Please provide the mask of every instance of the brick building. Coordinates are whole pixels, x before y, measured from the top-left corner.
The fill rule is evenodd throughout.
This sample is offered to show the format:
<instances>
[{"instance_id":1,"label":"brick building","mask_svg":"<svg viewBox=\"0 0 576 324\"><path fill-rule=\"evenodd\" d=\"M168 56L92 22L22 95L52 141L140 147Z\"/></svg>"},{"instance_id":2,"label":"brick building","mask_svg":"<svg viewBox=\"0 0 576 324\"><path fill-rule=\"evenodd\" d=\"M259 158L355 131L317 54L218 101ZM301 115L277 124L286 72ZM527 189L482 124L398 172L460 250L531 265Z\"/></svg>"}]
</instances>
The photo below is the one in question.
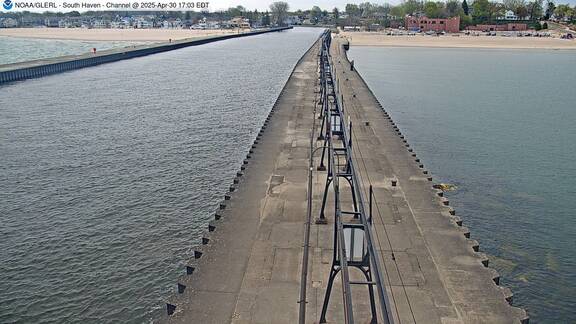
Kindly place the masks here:
<instances>
[{"instance_id":1,"label":"brick building","mask_svg":"<svg viewBox=\"0 0 576 324\"><path fill-rule=\"evenodd\" d=\"M420 31L425 32L430 31L454 33L458 33L460 30L460 17L458 16L444 19L442 18L428 18L424 16L420 17L406 16L405 19L405 25L406 29L414 31Z\"/></svg>"},{"instance_id":2,"label":"brick building","mask_svg":"<svg viewBox=\"0 0 576 324\"><path fill-rule=\"evenodd\" d=\"M525 31L529 28L528 27L526 23L508 23L504 24L483 24L472 26L468 26L467 28L468 30L483 31L487 32L490 31Z\"/></svg>"}]
</instances>

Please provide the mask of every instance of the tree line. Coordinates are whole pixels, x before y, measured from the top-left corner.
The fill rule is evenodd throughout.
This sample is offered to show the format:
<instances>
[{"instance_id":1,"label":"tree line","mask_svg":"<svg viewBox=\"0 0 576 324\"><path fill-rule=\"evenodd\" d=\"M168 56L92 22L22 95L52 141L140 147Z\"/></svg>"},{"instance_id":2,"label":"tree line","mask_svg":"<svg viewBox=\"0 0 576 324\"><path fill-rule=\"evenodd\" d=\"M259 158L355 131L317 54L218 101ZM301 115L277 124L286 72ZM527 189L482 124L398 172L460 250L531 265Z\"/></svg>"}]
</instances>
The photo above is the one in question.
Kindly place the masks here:
<instances>
[{"instance_id":1,"label":"tree line","mask_svg":"<svg viewBox=\"0 0 576 324\"><path fill-rule=\"evenodd\" d=\"M507 11L511 11L518 19L534 21L541 20L547 20L553 17L559 20L565 20L572 21L576 19L576 6L572 7L567 4L556 4L551 0L507 0L498 1L482 0L461 0L431 1L407 0L398 5L369 3L353 4L346 4L345 13L350 22L360 19L370 19L375 21L383 18L400 19L407 15L416 15L421 14L431 18L444 18L460 16L463 24L473 24L493 22L498 18L504 18ZM343 16L337 8L333 8L333 16Z\"/></svg>"},{"instance_id":2,"label":"tree line","mask_svg":"<svg viewBox=\"0 0 576 324\"><path fill-rule=\"evenodd\" d=\"M242 6L232 7L224 11L208 12L121 12L80 12L55 13L47 12L42 14L26 12L20 13L0 13L0 17L45 16L71 17L78 16L123 16L152 15L163 18L179 18L184 20L195 21L203 17L220 20L225 20L240 16L247 18L254 22L258 21L263 25L284 25L288 16L296 16L313 24L337 25L341 24L356 25L370 23L377 23L387 27L394 20L401 21L405 15L424 15L430 18L443 18L460 16L462 26L493 22L498 18L503 17L507 11L512 11L518 18L532 21L547 20L553 18L560 20L571 21L576 20L576 6L572 7L567 4L557 4L552 0L504 0L500 1L482 0L454 0L438 1L404 0L400 5L392 5L388 3L374 3L366 2L358 4L347 4L343 10L334 7L330 12L315 6L308 10L297 10L291 12L288 3L283 1L272 2L267 11L249 10Z\"/></svg>"}]
</instances>

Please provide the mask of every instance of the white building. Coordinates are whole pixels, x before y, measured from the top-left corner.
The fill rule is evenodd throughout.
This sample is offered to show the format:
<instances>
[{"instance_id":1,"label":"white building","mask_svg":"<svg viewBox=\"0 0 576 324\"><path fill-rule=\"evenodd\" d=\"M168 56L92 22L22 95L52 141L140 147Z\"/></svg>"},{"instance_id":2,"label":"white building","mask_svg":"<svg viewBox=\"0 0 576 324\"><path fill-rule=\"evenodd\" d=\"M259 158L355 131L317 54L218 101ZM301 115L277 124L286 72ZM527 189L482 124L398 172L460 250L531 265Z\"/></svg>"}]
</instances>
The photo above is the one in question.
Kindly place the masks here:
<instances>
[{"instance_id":1,"label":"white building","mask_svg":"<svg viewBox=\"0 0 576 324\"><path fill-rule=\"evenodd\" d=\"M184 27L184 23L178 18L179 19L172 19L164 20L162 23L162 27L168 29L180 29Z\"/></svg>"},{"instance_id":2,"label":"white building","mask_svg":"<svg viewBox=\"0 0 576 324\"><path fill-rule=\"evenodd\" d=\"M59 27L59 23L60 19L54 17L44 18L44 26L49 27Z\"/></svg>"},{"instance_id":3,"label":"white building","mask_svg":"<svg viewBox=\"0 0 576 324\"><path fill-rule=\"evenodd\" d=\"M95 28L109 28L110 24L108 21L102 20L96 20L92 22L92 27Z\"/></svg>"},{"instance_id":4,"label":"white building","mask_svg":"<svg viewBox=\"0 0 576 324\"><path fill-rule=\"evenodd\" d=\"M302 21L299 16L293 15L292 16L288 16L284 21L285 24L288 25L301 25L302 23Z\"/></svg>"},{"instance_id":5,"label":"white building","mask_svg":"<svg viewBox=\"0 0 576 324\"><path fill-rule=\"evenodd\" d=\"M361 30L359 26L344 26L343 29L345 31L359 31Z\"/></svg>"},{"instance_id":6,"label":"white building","mask_svg":"<svg viewBox=\"0 0 576 324\"><path fill-rule=\"evenodd\" d=\"M16 19L10 18L0 18L0 28L13 28L18 26L18 22Z\"/></svg>"},{"instance_id":7,"label":"white building","mask_svg":"<svg viewBox=\"0 0 576 324\"><path fill-rule=\"evenodd\" d=\"M234 18L233 18L227 22L226 23L229 28L244 28L248 29L252 27L251 26L249 19L242 17L236 17Z\"/></svg>"},{"instance_id":8,"label":"white building","mask_svg":"<svg viewBox=\"0 0 576 324\"><path fill-rule=\"evenodd\" d=\"M205 30L211 30L220 29L221 27L218 21L207 21L206 17L203 17L198 23L191 26L190 29Z\"/></svg>"},{"instance_id":9,"label":"white building","mask_svg":"<svg viewBox=\"0 0 576 324\"><path fill-rule=\"evenodd\" d=\"M496 18L499 20L510 20L514 21L521 20L529 20L529 17L520 17L515 14L512 10L507 10L504 14L504 15Z\"/></svg>"},{"instance_id":10,"label":"white building","mask_svg":"<svg viewBox=\"0 0 576 324\"><path fill-rule=\"evenodd\" d=\"M130 21L120 20L118 21L113 21L110 23L110 27L114 29L125 29L130 28Z\"/></svg>"},{"instance_id":11,"label":"white building","mask_svg":"<svg viewBox=\"0 0 576 324\"><path fill-rule=\"evenodd\" d=\"M504 19L509 20L518 20L518 16L512 11L511 10L507 10L505 13Z\"/></svg>"},{"instance_id":12,"label":"white building","mask_svg":"<svg viewBox=\"0 0 576 324\"><path fill-rule=\"evenodd\" d=\"M153 28L153 23L150 21L142 18L138 18L134 23L134 27L140 29L148 29Z\"/></svg>"}]
</instances>

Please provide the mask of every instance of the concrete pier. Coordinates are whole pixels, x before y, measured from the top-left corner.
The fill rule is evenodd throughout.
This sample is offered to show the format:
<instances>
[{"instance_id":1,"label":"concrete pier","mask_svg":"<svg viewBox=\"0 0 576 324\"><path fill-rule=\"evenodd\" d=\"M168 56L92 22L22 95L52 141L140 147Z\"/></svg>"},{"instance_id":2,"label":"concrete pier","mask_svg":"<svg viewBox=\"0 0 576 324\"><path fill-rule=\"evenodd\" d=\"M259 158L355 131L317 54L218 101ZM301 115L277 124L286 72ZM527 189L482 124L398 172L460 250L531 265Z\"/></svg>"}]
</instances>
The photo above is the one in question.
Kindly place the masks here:
<instances>
[{"instance_id":1,"label":"concrete pier","mask_svg":"<svg viewBox=\"0 0 576 324\"><path fill-rule=\"evenodd\" d=\"M327 176L325 171L318 171L320 150L313 150L322 146L319 115L319 55L320 45L319 41L299 61L253 145L215 216L194 256L177 284L178 292L168 301L167 314L160 322L183 323L298 323L301 312L299 304L305 303L305 323L318 323L332 261L334 230L334 204L329 202L325 211L327 224L315 224L314 220L319 214ZM353 158L359 176L364 197L369 197L369 187L373 188L373 227L390 307L389 312L396 323L529 323L525 310L510 306L511 292L498 286L499 275L487 267L488 259L479 250L478 242L469 239L469 234L447 200L434 187L428 172L357 72L351 69L340 39L336 38L332 43L331 51L345 112L353 126L352 138ZM370 319L370 305L364 285L352 288L355 323L368 323ZM328 323L344 323L343 299L339 284L335 283L326 318ZM310 169L311 173L311 214L307 213ZM308 242L308 263L303 265L304 242ZM350 272L350 281L362 280L361 273ZM342 204L353 204L343 188ZM306 287L305 301L300 299L302 284ZM311 152L315 152L313 168L309 168ZM302 270L307 272L306 280L302 282ZM383 315L378 312L378 322L383 322Z\"/></svg>"},{"instance_id":2,"label":"concrete pier","mask_svg":"<svg viewBox=\"0 0 576 324\"><path fill-rule=\"evenodd\" d=\"M248 32L244 33L220 35L200 38L179 40L168 43L135 46L130 48L123 48L107 50L101 52L51 58L37 60L3 65L0 65L0 85L10 82L39 77L102 64L138 57L164 52L186 47L199 45L222 40L255 35L271 32L281 31L293 27L278 27Z\"/></svg>"}]
</instances>

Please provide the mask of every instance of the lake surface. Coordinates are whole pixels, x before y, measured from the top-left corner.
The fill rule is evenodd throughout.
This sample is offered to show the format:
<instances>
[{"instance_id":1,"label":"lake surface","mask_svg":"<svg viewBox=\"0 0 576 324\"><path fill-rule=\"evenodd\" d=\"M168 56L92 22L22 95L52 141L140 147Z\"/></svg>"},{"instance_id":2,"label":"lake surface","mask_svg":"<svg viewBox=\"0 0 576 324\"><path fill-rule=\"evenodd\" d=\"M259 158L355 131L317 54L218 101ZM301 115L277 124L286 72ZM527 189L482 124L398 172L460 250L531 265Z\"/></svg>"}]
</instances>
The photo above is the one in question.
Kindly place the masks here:
<instances>
[{"instance_id":1,"label":"lake surface","mask_svg":"<svg viewBox=\"0 0 576 324\"><path fill-rule=\"evenodd\" d=\"M39 59L61 56L82 54L91 52L92 48L97 48L98 51L110 49L137 45L141 44L154 43L151 42L115 41L90 41L68 40L46 39L19 38L3 36L0 36L0 65Z\"/></svg>"},{"instance_id":2,"label":"lake surface","mask_svg":"<svg viewBox=\"0 0 576 324\"><path fill-rule=\"evenodd\" d=\"M174 293L178 276L184 274L184 267L233 178L259 129L298 60L321 33L322 29L296 29L223 41L11 84L0 89L0 322L53 323L79 322L100 323L147 323L165 311L165 300Z\"/></svg>"},{"instance_id":3,"label":"lake surface","mask_svg":"<svg viewBox=\"0 0 576 324\"><path fill-rule=\"evenodd\" d=\"M576 323L576 189L574 182L576 175L576 52L566 51L397 48L351 47L349 56L383 105L393 118L437 181L455 184L458 190L447 194L458 214L471 231L472 237L480 242L480 249L490 255L490 265L502 274L501 284L510 287L515 294L514 304L525 308L535 323Z\"/></svg>"}]
</instances>

